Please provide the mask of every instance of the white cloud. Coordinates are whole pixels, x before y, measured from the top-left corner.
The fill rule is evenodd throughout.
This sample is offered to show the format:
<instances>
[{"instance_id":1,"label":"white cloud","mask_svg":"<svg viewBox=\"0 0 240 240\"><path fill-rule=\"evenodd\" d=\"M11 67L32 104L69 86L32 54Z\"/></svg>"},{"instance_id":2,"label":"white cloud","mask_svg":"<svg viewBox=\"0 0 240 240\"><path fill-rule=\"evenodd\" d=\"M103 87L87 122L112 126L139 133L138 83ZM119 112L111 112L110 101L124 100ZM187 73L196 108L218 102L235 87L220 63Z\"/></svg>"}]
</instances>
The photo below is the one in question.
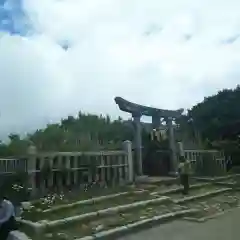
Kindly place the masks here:
<instances>
[{"instance_id":1,"label":"white cloud","mask_svg":"<svg viewBox=\"0 0 240 240\"><path fill-rule=\"evenodd\" d=\"M163 2L155 0L146 1L142 0L84 0L24 0L24 9L33 24L36 34L27 37L13 36L2 34L0 41L0 127L3 133L11 131L22 131L34 128L48 121L57 119L68 114L73 114L79 110L101 113L109 113L114 116L122 114L113 101L115 96L120 96L138 103L165 108L176 109L182 107L187 108L202 100L205 95L213 94L218 90L225 87L234 87L239 83L240 43L238 36L240 32L240 3L236 0L222 1L192 0L171 0ZM70 48L66 51L60 47L58 43L68 43Z\"/></svg>"}]
</instances>

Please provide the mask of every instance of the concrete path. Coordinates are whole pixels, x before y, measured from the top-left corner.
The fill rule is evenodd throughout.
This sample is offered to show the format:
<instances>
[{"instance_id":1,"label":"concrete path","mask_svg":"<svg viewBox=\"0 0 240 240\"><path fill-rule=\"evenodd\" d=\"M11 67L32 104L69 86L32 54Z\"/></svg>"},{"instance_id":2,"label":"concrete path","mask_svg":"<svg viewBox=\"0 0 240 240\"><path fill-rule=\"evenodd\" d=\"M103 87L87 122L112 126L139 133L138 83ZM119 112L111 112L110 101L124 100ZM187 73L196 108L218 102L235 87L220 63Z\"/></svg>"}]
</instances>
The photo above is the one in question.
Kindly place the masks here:
<instances>
[{"instance_id":1,"label":"concrete path","mask_svg":"<svg viewBox=\"0 0 240 240\"><path fill-rule=\"evenodd\" d=\"M121 238L121 240L144 240L148 239L155 240L201 240L205 239L210 240L240 240L240 208L234 210L219 217L208 221L204 223L196 223L185 221L176 221L169 223L150 229L131 235Z\"/></svg>"}]
</instances>

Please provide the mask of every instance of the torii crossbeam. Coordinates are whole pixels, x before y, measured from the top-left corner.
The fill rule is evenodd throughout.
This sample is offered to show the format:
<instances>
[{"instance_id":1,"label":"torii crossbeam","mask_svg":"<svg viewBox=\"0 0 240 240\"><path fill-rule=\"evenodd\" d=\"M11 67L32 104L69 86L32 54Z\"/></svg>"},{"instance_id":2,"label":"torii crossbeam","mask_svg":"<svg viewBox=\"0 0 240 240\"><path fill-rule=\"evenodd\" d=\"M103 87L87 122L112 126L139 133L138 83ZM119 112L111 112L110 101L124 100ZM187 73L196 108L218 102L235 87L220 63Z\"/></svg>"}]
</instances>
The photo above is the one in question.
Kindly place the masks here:
<instances>
[{"instance_id":1,"label":"torii crossbeam","mask_svg":"<svg viewBox=\"0 0 240 240\"><path fill-rule=\"evenodd\" d=\"M172 169L175 172L177 168L177 153L175 141L173 125L173 121L177 118L181 117L182 113L183 113L184 109L173 110L169 110L161 109L140 105L126 100L120 97L115 97L115 101L116 103L122 111L132 114L134 121L136 133L135 131L135 139L136 155L138 164L137 175L143 175L142 166L142 148L141 127L140 120L142 116L152 116L152 123L154 128L159 128L161 124L161 117L166 121L169 131L169 143L172 155L171 157Z\"/></svg>"}]
</instances>

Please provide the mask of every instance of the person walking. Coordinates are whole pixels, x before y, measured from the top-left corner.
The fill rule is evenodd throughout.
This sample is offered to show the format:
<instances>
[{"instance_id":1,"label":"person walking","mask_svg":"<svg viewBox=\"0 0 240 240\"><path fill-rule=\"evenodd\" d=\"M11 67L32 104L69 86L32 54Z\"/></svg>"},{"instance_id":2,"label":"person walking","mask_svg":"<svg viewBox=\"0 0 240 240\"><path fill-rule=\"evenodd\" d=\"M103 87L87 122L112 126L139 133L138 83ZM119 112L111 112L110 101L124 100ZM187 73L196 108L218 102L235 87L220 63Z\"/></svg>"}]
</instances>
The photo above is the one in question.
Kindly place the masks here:
<instances>
[{"instance_id":1,"label":"person walking","mask_svg":"<svg viewBox=\"0 0 240 240\"><path fill-rule=\"evenodd\" d=\"M190 162L187 160L186 160L184 156L180 156L179 161L180 162L179 165L178 170L180 178L180 183L183 187L183 192L181 192L185 195L187 195L189 192L189 181L190 169L191 171L190 166Z\"/></svg>"},{"instance_id":2,"label":"person walking","mask_svg":"<svg viewBox=\"0 0 240 240\"><path fill-rule=\"evenodd\" d=\"M8 236L11 231L17 230L17 223L15 218L15 214L14 207L11 201L4 197L0 197L0 239L3 240L7 240Z\"/></svg>"}]
</instances>

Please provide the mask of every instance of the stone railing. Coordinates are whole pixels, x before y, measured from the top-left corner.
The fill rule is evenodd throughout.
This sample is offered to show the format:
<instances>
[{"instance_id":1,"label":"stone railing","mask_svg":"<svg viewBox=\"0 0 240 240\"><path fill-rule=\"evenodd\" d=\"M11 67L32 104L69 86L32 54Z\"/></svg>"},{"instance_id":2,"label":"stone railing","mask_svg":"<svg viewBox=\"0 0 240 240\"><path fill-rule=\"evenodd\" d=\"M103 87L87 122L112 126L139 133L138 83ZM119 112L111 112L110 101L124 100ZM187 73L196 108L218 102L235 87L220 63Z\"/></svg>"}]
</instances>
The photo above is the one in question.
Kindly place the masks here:
<instances>
[{"instance_id":1,"label":"stone railing","mask_svg":"<svg viewBox=\"0 0 240 240\"><path fill-rule=\"evenodd\" d=\"M186 159L190 161L193 172L197 175L213 175L211 176L218 175L222 175L226 173L226 163L224 153L216 150L184 150L184 155Z\"/></svg>"},{"instance_id":2,"label":"stone railing","mask_svg":"<svg viewBox=\"0 0 240 240\"><path fill-rule=\"evenodd\" d=\"M33 192L38 189L44 190L56 187L80 186L82 184L86 185L94 183L113 184L117 185L133 181L132 145L130 141L125 141L123 144L123 150L117 151L84 152L58 152L38 153L30 154L26 157L21 159L0 159L0 174L13 173L20 170L28 172L29 180L29 187L32 188Z\"/></svg>"},{"instance_id":3,"label":"stone railing","mask_svg":"<svg viewBox=\"0 0 240 240\"><path fill-rule=\"evenodd\" d=\"M17 171L22 171L27 172L28 168L28 163L27 158L0 158L0 173L9 174L13 173Z\"/></svg>"}]
</instances>

